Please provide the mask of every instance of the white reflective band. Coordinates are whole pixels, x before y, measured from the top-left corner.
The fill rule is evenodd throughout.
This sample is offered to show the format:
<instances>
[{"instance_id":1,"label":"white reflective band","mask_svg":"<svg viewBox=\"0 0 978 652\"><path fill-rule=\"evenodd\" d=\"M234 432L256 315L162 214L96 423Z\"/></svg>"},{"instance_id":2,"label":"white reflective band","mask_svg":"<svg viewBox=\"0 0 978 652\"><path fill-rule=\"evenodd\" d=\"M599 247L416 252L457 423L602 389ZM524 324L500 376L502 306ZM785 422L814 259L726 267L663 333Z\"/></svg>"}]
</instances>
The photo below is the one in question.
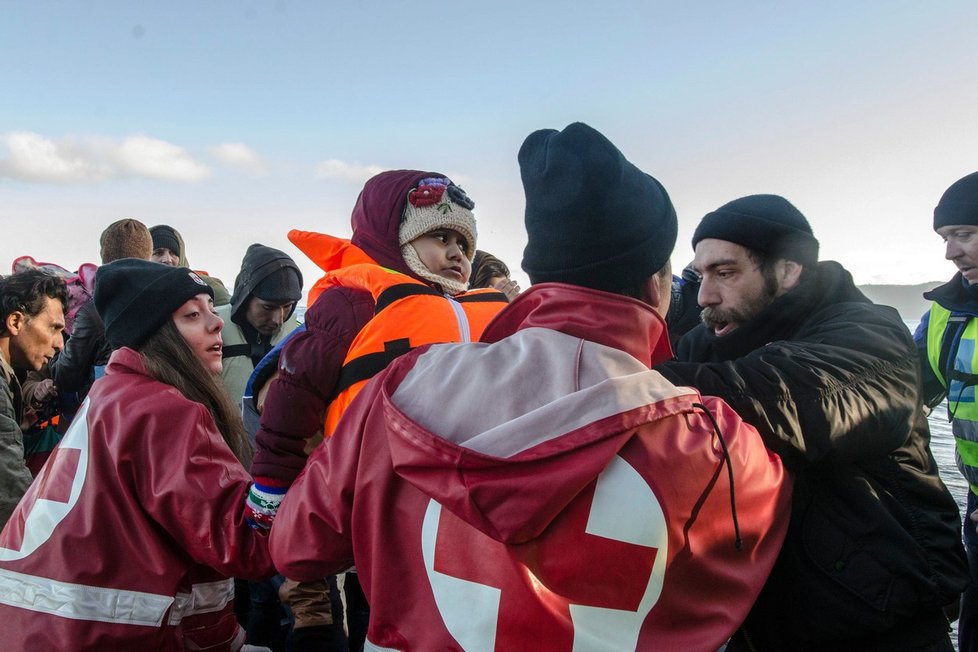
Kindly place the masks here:
<instances>
[{"instance_id":1,"label":"white reflective band","mask_svg":"<svg viewBox=\"0 0 978 652\"><path fill-rule=\"evenodd\" d=\"M459 328L459 342L471 342L471 333L469 325L468 317L460 303L455 299L446 296L455 314L457 320L457 324Z\"/></svg>"},{"instance_id":2,"label":"white reflective band","mask_svg":"<svg viewBox=\"0 0 978 652\"><path fill-rule=\"evenodd\" d=\"M159 627L167 610L174 601L173 597L143 592L95 587L58 581L47 578L23 574L0 569L0 603L37 612L45 613L71 619Z\"/></svg>"},{"instance_id":3,"label":"white reflective band","mask_svg":"<svg viewBox=\"0 0 978 652\"><path fill-rule=\"evenodd\" d=\"M169 619L169 625L178 625L183 617L199 614L216 612L224 609L234 596L234 587L232 578L213 582L197 584L193 585L191 594L181 593L177 594L174 608Z\"/></svg>"},{"instance_id":4,"label":"white reflective band","mask_svg":"<svg viewBox=\"0 0 978 652\"><path fill-rule=\"evenodd\" d=\"M368 639L366 639L363 648L364 652L398 652L396 649L383 647L374 644Z\"/></svg>"}]
</instances>

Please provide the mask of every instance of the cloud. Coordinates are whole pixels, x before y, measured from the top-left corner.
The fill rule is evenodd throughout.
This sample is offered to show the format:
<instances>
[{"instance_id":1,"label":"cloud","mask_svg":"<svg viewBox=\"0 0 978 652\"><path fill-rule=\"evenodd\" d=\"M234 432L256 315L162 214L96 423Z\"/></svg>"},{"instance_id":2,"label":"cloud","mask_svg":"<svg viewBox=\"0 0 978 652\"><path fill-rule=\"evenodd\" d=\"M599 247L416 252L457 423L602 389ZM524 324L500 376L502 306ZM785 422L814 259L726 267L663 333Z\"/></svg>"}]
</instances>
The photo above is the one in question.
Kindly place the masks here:
<instances>
[{"instance_id":1,"label":"cloud","mask_svg":"<svg viewBox=\"0 0 978 652\"><path fill-rule=\"evenodd\" d=\"M267 174L266 166L254 150L242 143L223 143L210 148L211 154L218 160L227 165L245 170L254 176L263 176Z\"/></svg>"},{"instance_id":2,"label":"cloud","mask_svg":"<svg viewBox=\"0 0 978 652\"><path fill-rule=\"evenodd\" d=\"M2 140L6 145L9 157L0 160L0 176L32 182L67 183L81 183L101 181L108 176L108 171L82 152L73 144L68 142L56 143L35 133L27 132L14 132L3 135Z\"/></svg>"},{"instance_id":3,"label":"cloud","mask_svg":"<svg viewBox=\"0 0 978 652\"><path fill-rule=\"evenodd\" d=\"M183 147L143 135L132 135L120 141L102 138L83 140L68 138L56 141L32 132L10 132L0 136L0 144L6 145L8 156L0 159L0 177L35 183L78 184L91 184L113 179L142 178L179 182L198 182L211 176L211 169L193 158Z\"/></svg>"},{"instance_id":4,"label":"cloud","mask_svg":"<svg viewBox=\"0 0 978 652\"><path fill-rule=\"evenodd\" d=\"M375 165L362 165L358 163L349 163L336 159L329 159L318 164L316 168L316 176L319 178L335 178L362 183L386 169Z\"/></svg>"}]
</instances>

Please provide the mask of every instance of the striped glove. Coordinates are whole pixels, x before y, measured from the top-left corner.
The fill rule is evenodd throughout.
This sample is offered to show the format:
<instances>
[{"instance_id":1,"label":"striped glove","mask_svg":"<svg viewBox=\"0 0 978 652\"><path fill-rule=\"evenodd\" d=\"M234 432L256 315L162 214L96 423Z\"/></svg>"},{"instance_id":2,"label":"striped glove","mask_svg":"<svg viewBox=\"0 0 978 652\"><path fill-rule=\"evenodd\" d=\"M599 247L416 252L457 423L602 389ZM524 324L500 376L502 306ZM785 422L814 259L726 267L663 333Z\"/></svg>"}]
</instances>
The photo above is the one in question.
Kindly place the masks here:
<instances>
[{"instance_id":1,"label":"striped glove","mask_svg":"<svg viewBox=\"0 0 978 652\"><path fill-rule=\"evenodd\" d=\"M270 529L275 516L287 490L287 487L269 487L253 481L246 500L245 511L246 520L251 527L257 530L266 531Z\"/></svg>"}]
</instances>

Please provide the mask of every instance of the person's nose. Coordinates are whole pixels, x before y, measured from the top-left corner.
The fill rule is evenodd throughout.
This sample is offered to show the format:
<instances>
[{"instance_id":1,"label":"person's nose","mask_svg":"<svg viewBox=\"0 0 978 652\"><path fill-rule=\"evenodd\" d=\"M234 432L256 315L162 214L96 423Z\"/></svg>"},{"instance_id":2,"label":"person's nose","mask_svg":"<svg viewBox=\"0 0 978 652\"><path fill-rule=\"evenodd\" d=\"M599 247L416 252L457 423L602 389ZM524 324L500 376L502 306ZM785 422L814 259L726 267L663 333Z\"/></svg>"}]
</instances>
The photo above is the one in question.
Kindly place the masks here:
<instances>
[{"instance_id":1,"label":"person's nose","mask_svg":"<svg viewBox=\"0 0 978 652\"><path fill-rule=\"evenodd\" d=\"M220 316L215 313L211 313L212 318L210 326L212 327L210 329L212 332L219 331L223 328L224 322Z\"/></svg>"},{"instance_id":2,"label":"person's nose","mask_svg":"<svg viewBox=\"0 0 978 652\"><path fill-rule=\"evenodd\" d=\"M458 242L454 242L449 244L448 251L448 255L449 259L454 260L460 260L465 254L463 247Z\"/></svg>"},{"instance_id":3,"label":"person's nose","mask_svg":"<svg viewBox=\"0 0 978 652\"><path fill-rule=\"evenodd\" d=\"M701 280L699 290L698 289L697 301L700 307L710 307L719 304L720 300L719 294L715 288L713 282L705 278Z\"/></svg>"},{"instance_id":4,"label":"person's nose","mask_svg":"<svg viewBox=\"0 0 978 652\"><path fill-rule=\"evenodd\" d=\"M286 308L284 307L280 307L273 311L272 315L272 319L276 326L279 326L284 323L285 319Z\"/></svg>"},{"instance_id":5,"label":"person's nose","mask_svg":"<svg viewBox=\"0 0 978 652\"><path fill-rule=\"evenodd\" d=\"M64 347L64 337L62 332L58 332L52 344L53 348L57 351L61 351Z\"/></svg>"},{"instance_id":6,"label":"person's nose","mask_svg":"<svg viewBox=\"0 0 978 652\"><path fill-rule=\"evenodd\" d=\"M949 238L946 242L945 258L948 260L953 260L962 255L962 250L959 244L953 238Z\"/></svg>"}]
</instances>

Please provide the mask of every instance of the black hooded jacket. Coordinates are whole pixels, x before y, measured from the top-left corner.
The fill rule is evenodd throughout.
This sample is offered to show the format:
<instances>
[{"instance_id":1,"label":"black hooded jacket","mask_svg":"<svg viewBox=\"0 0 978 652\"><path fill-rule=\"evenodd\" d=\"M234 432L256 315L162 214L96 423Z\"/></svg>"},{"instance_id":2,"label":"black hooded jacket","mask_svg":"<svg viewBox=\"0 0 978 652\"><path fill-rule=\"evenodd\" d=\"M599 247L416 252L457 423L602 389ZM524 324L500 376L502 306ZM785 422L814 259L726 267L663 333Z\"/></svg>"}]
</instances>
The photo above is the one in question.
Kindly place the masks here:
<instances>
[{"instance_id":1,"label":"black hooded jacket","mask_svg":"<svg viewBox=\"0 0 978 652\"><path fill-rule=\"evenodd\" d=\"M773 301L756 319L719 339L703 324L690 331L679 343L677 360L656 367L669 380L724 399L746 420L758 429L767 446L779 454L796 476L791 522L784 548L766 587L744 627L759 650L876 649L879 644L898 650L911 643L903 629L925 614L934 614L934 626L919 634L923 638L944 632L940 608L955 601L969 578L960 537L960 518L955 502L940 479L929 445L929 428L921 407L918 358L910 333L894 308L872 304L854 285L850 274L837 263L823 262L798 287Z\"/></svg>"}]
</instances>

